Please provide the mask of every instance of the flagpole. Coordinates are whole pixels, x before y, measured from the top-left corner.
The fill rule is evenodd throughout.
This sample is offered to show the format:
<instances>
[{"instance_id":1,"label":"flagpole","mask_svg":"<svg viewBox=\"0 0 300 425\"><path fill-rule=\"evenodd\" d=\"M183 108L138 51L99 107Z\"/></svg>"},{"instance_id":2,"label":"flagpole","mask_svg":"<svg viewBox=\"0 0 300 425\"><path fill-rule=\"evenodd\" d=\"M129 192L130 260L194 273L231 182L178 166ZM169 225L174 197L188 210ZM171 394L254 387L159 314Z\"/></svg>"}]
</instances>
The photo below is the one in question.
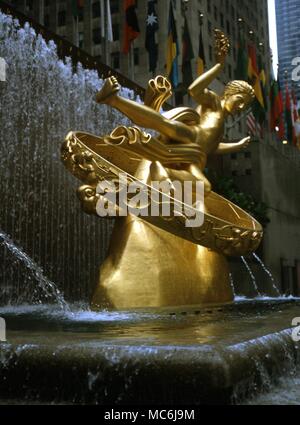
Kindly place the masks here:
<instances>
[{"instance_id":1,"label":"flagpole","mask_svg":"<svg viewBox=\"0 0 300 425\"><path fill-rule=\"evenodd\" d=\"M134 40L131 42L130 51L130 69L131 80L134 81L135 77L134 60Z\"/></svg>"},{"instance_id":2,"label":"flagpole","mask_svg":"<svg viewBox=\"0 0 300 425\"><path fill-rule=\"evenodd\" d=\"M74 31L75 35L74 39L74 43L76 47L79 47L79 17L77 16L75 17L74 15Z\"/></svg>"},{"instance_id":3,"label":"flagpole","mask_svg":"<svg viewBox=\"0 0 300 425\"><path fill-rule=\"evenodd\" d=\"M76 33L77 38L76 42L76 46L79 47L79 16L77 16L76 21L76 26L77 24L76 29L77 30Z\"/></svg>"},{"instance_id":4,"label":"flagpole","mask_svg":"<svg viewBox=\"0 0 300 425\"><path fill-rule=\"evenodd\" d=\"M44 11L45 13L44 4L44 0L40 0L39 11L39 23L42 25L44 25L44 18L45 14Z\"/></svg>"},{"instance_id":5,"label":"flagpole","mask_svg":"<svg viewBox=\"0 0 300 425\"><path fill-rule=\"evenodd\" d=\"M106 29L105 22L105 15L106 17L105 8L105 2L104 0L100 0L100 12L101 16L100 20L101 22L101 28L102 56L102 60L104 60L106 65L108 65L107 48L107 43L105 35L105 27Z\"/></svg>"},{"instance_id":6,"label":"flagpole","mask_svg":"<svg viewBox=\"0 0 300 425\"><path fill-rule=\"evenodd\" d=\"M107 32L108 26L107 9L107 4L105 0L104 2L104 22L105 34L104 38L105 46L105 61L106 65L109 65L109 60L108 43L108 30Z\"/></svg>"},{"instance_id":7,"label":"flagpole","mask_svg":"<svg viewBox=\"0 0 300 425\"><path fill-rule=\"evenodd\" d=\"M107 47L106 53L106 57L107 63L108 65L111 48L111 44L114 40L113 33L112 22L111 9L110 0L106 0L106 19L107 39L107 43L106 47Z\"/></svg>"}]
</instances>

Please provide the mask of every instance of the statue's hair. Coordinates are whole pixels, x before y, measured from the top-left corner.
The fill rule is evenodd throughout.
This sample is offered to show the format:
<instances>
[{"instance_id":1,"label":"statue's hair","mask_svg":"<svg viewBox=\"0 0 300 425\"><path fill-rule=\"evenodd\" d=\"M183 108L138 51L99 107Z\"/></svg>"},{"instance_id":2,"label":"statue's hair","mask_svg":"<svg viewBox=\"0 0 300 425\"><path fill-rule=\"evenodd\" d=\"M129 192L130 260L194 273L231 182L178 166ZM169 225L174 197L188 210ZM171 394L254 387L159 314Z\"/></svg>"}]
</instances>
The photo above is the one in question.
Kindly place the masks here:
<instances>
[{"instance_id":1,"label":"statue's hair","mask_svg":"<svg viewBox=\"0 0 300 425\"><path fill-rule=\"evenodd\" d=\"M224 95L225 98L233 95L240 94L246 96L247 100L249 103L253 101L255 97L255 93L253 88L251 85L244 81L240 80L236 80L227 84L225 88Z\"/></svg>"}]
</instances>

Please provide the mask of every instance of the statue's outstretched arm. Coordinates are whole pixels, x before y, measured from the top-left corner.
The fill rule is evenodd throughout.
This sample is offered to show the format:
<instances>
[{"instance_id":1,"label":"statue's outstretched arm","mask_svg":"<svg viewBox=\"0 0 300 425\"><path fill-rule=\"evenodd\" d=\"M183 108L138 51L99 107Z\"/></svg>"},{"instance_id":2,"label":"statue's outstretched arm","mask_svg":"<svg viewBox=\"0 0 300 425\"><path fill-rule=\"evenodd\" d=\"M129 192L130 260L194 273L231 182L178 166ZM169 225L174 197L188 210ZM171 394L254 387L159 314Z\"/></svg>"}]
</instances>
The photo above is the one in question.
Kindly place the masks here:
<instances>
[{"instance_id":1,"label":"statue's outstretched arm","mask_svg":"<svg viewBox=\"0 0 300 425\"><path fill-rule=\"evenodd\" d=\"M191 85L188 89L190 96L199 104L206 104L209 100L209 92L207 89L210 84L217 78L222 71L224 67L226 57L230 48L230 44L228 39L220 30L215 30L215 47L217 62L215 66L208 71L197 78Z\"/></svg>"},{"instance_id":2,"label":"statue's outstretched arm","mask_svg":"<svg viewBox=\"0 0 300 425\"><path fill-rule=\"evenodd\" d=\"M239 152L241 150L247 148L251 141L251 139L250 137L246 137L239 142L231 143L220 143L217 150L213 153L220 155L226 154Z\"/></svg>"},{"instance_id":3,"label":"statue's outstretched arm","mask_svg":"<svg viewBox=\"0 0 300 425\"><path fill-rule=\"evenodd\" d=\"M223 65L218 63L212 68L210 70L203 74L194 81L188 89L189 95L199 104L206 104L209 99L209 91L207 88L218 76L221 72L223 68Z\"/></svg>"}]
</instances>

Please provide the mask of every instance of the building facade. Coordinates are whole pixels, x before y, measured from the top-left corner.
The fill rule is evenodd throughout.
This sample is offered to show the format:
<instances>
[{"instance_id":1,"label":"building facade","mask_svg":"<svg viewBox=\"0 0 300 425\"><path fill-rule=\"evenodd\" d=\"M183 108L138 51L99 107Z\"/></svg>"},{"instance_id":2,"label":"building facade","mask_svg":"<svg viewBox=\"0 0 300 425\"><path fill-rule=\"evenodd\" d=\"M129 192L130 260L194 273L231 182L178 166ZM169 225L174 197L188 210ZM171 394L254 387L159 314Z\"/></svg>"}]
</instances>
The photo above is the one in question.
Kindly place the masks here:
<instances>
[{"instance_id":1,"label":"building facade","mask_svg":"<svg viewBox=\"0 0 300 425\"><path fill-rule=\"evenodd\" d=\"M184 23L183 18L185 12L187 16L194 53L193 66L194 75L196 78L196 61L199 45L199 37L200 25L203 25L203 34L206 65L208 67L214 64L213 31L215 27L224 31L230 38L232 47L227 62L225 72L220 78L223 83L234 78L237 55L238 34L240 23L239 19L243 20L243 29L246 39L253 38L257 45L261 44L261 53L265 56L268 52L268 25L267 4L266 0L261 1L255 0L250 1L244 0L172 0L173 3L179 41L179 67L180 69L182 54L181 41ZM43 25L87 51L88 53L122 73L130 76L129 57L122 52L124 24L125 18L122 0L110 0L114 41L106 43L101 34L101 9L99 0L83 0L83 7L78 9L78 22L74 15L73 0L15 0L10 3L24 13L38 21ZM147 0L137 0L137 15L141 33L134 43L134 69L132 73L137 83L144 87L152 75L149 71L148 56L145 46L145 38L147 14ZM168 30L169 0L158 0L156 7L159 23L157 38L159 52L157 74L166 74L166 50ZM253 31L254 36L249 35L249 31Z\"/></svg>"},{"instance_id":2,"label":"building facade","mask_svg":"<svg viewBox=\"0 0 300 425\"><path fill-rule=\"evenodd\" d=\"M78 17L74 16L74 0L12 0L11 4L23 13L36 20L47 28L70 41L90 54L97 60L105 63L145 88L147 83L154 75L149 70L149 60L145 45L147 13L147 0L138 0L136 11L141 32L139 37L134 41L131 55L122 53L125 17L123 0L110 0L114 42L109 42L102 36L101 25L101 13L100 0L83 0L83 7L78 8ZM192 63L193 77L197 78L197 59L199 48L199 38L201 25L202 29L206 70L215 64L214 43L214 29L219 28L230 38L231 46L224 71L217 81L212 84L213 89L221 94L225 84L235 78L235 74L238 50L239 31L241 31L246 43L254 42L258 52L265 64L265 69L268 79L270 66L267 0L172 0L179 42L179 83L182 79L181 65L182 61L182 39L184 23L184 14L186 14L193 48L194 56ZM156 75L166 75L166 57L168 32L169 0L158 0L156 6L159 26L156 39L158 46L158 59ZM230 122L226 136L236 139L248 133L245 118L236 125ZM190 100L184 90L180 92L181 85L179 84L179 103L189 104ZM237 173L246 171L243 161L240 170L232 169L233 177Z\"/></svg>"},{"instance_id":3,"label":"building facade","mask_svg":"<svg viewBox=\"0 0 300 425\"><path fill-rule=\"evenodd\" d=\"M278 43L279 65L279 76L282 88L284 87L286 76L287 76L289 83L293 78L292 74L296 66L300 64L300 29L299 25L300 17L300 0L276 0L276 9L277 31ZM295 81L294 87L297 94L297 98L300 99L300 81ZM294 58L298 58L299 61L293 62Z\"/></svg>"}]
</instances>

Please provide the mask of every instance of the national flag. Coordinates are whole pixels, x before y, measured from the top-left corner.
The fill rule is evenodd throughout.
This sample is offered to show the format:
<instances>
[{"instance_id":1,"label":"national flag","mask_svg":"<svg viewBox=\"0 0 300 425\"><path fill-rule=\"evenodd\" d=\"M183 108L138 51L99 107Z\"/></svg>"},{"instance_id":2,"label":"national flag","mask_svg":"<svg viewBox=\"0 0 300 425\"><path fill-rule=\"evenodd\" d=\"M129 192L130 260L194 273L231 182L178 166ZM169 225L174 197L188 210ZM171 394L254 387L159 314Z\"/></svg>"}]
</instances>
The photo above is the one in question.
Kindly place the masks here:
<instances>
[{"instance_id":1,"label":"national flag","mask_svg":"<svg viewBox=\"0 0 300 425\"><path fill-rule=\"evenodd\" d=\"M131 44L140 34L140 31L137 17L136 12L136 0L125 0L124 3L125 17L126 15L125 23L124 38L123 53L128 54L130 50Z\"/></svg>"},{"instance_id":2,"label":"national flag","mask_svg":"<svg viewBox=\"0 0 300 425\"><path fill-rule=\"evenodd\" d=\"M298 122L299 115L298 117L297 100L296 95L294 87L292 87L292 115L293 133L293 143L296 147L297 143L296 124L297 120Z\"/></svg>"},{"instance_id":3,"label":"national flag","mask_svg":"<svg viewBox=\"0 0 300 425\"><path fill-rule=\"evenodd\" d=\"M281 141L284 139L285 133L283 118L283 111L284 113L282 94L279 82L275 79L274 74L271 76L270 99L270 103L271 107L270 114L270 130L277 133L279 138Z\"/></svg>"},{"instance_id":4,"label":"national flag","mask_svg":"<svg viewBox=\"0 0 300 425\"><path fill-rule=\"evenodd\" d=\"M299 118L298 113L298 103L295 90L293 86L292 91L292 98L293 114L293 123L295 123L298 119Z\"/></svg>"},{"instance_id":5,"label":"national flag","mask_svg":"<svg viewBox=\"0 0 300 425\"><path fill-rule=\"evenodd\" d=\"M263 109L265 108L263 95L261 85L261 81L259 75L259 70L258 68L256 50L254 44L250 44L248 47L248 77L253 86L256 98L260 104Z\"/></svg>"},{"instance_id":6,"label":"national flag","mask_svg":"<svg viewBox=\"0 0 300 425\"><path fill-rule=\"evenodd\" d=\"M249 60L246 47L245 41L240 31L239 38L238 47L237 62L237 66L235 74L235 78L239 80L242 80L247 81L248 79L248 64Z\"/></svg>"},{"instance_id":7,"label":"national flag","mask_svg":"<svg viewBox=\"0 0 300 425\"><path fill-rule=\"evenodd\" d=\"M203 74L205 69L205 54L203 40L202 28L200 26L199 41L199 46L197 62L197 73L199 76Z\"/></svg>"},{"instance_id":8,"label":"national flag","mask_svg":"<svg viewBox=\"0 0 300 425\"><path fill-rule=\"evenodd\" d=\"M191 62L193 58L194 60L194 55L192 43L190 35L186 15L184 18L184 27L182 43L182 68L183 84L186 88L190 86L194 80L193 77L192 66Z\"/></svg>"},{"instance_id":9,"label":"national flag","mask_svg":"<svg viewBox=\"0 0 300 425\"><path fill-rule=\"evenodd\" d=\"M283 140L285 135L284 116L283 118L284 113L284 109L283 96L280 83L278 79L277 85L278 83L278 93L279 111L279 126L278 124L279 130L278 135L281 140Z\"/></svg>"},{"instance_id":10,"label":"national flag","mask_svg":"<svg viewBox=\"0 0 300 425\"><path fill-rule=\"evenodd\" d=\"M286 130L287 138L288 142L293 142L293 126L292 117L291 102L291 98L289 90L288 83L286 83L285 100L285 112Z\"/></svg>"},{"instance_id":11,"label":"national flag","mask_svg":"<svg viewBox=\"0 0 300 425\"><path fill-rule=\"evenodd\" d=\"M257 96L252 105L252 110L257 121L263 127L266 120L267 105L266 84L266 77L264 69L262 63L261 57L258 57L256 65L257 67L258 77L255 81L254 88L256 93L258 92L261 99Z\"/></svg>"},{"instance_id":12,"label":"national flag","mask_svg":"<svg viewBox=\"0 0 300 425\"><path fill-rule=\"evenodd\" d=\"M252 112L248 113L246 120L247 128L249 134L256 137L257 136L261 137L262 133L262 128L260 124L257 121L255 117L253 112L251 111Z\"/></svg>"},{"instance_id":13,"label":"national flag","mask_svg":"<svg viewBox=\"0 0 300 425\"><path fill-rule=\"evenodd\" d=\"M273 72L271 76L270 93L270 103L271 107L270 112L270 129L271 131L275 131L278 126L280 115L282 112L280 108L279 89L278 83L275 77Z\"/></svg>"},{"instance_id":14,"label":"national flag","mask_svg":"<svg viewBox=\"0 0 300 425\"><path fill-rule=\"evenodd\" d=\"M149 71L154 73L157 67L158 55L158 45L156 41L156 33L158 30L158 17L155 8L157 1L155 0L148 0L148 12L146 24L146 34L145 47L148 52L149 56Z\"/></svg>"},{"instance_id":15,"label":"national flag","mask_svg":"<svg viewBox=\"0 0 300 425\"><path fill-rule=\"evenodd\" d=\"M179 82L178 73L178 62L179 50L177 33L176 24L174 16L172 0L170 0L169 16L168 27L167 53L167 74L173 86L176 88Z\"/></svg>"},{"instance_id":16,"label":"national flag","mask_svg":"<svg viewBox=\"0 0 300 425\"><path fill-rule=\"evenodd\" d=\"M268 107L267 97L268 95L267 82L267 78L263 63L261 54L258 57L258 66L259 76L264 105L264 110L267 111Z\"/></svg>"},{"instance_id":17,"label":"national flag","mask_svg":"<svg viewBox=\"0 0 300 425\"><path fill-rule=\"evenodd\" d=\"M72 7L73 11L73 15L76 19L79 15L79 11L84 7L84 0L72 0Z\"/></svg>"}]
</instances>

